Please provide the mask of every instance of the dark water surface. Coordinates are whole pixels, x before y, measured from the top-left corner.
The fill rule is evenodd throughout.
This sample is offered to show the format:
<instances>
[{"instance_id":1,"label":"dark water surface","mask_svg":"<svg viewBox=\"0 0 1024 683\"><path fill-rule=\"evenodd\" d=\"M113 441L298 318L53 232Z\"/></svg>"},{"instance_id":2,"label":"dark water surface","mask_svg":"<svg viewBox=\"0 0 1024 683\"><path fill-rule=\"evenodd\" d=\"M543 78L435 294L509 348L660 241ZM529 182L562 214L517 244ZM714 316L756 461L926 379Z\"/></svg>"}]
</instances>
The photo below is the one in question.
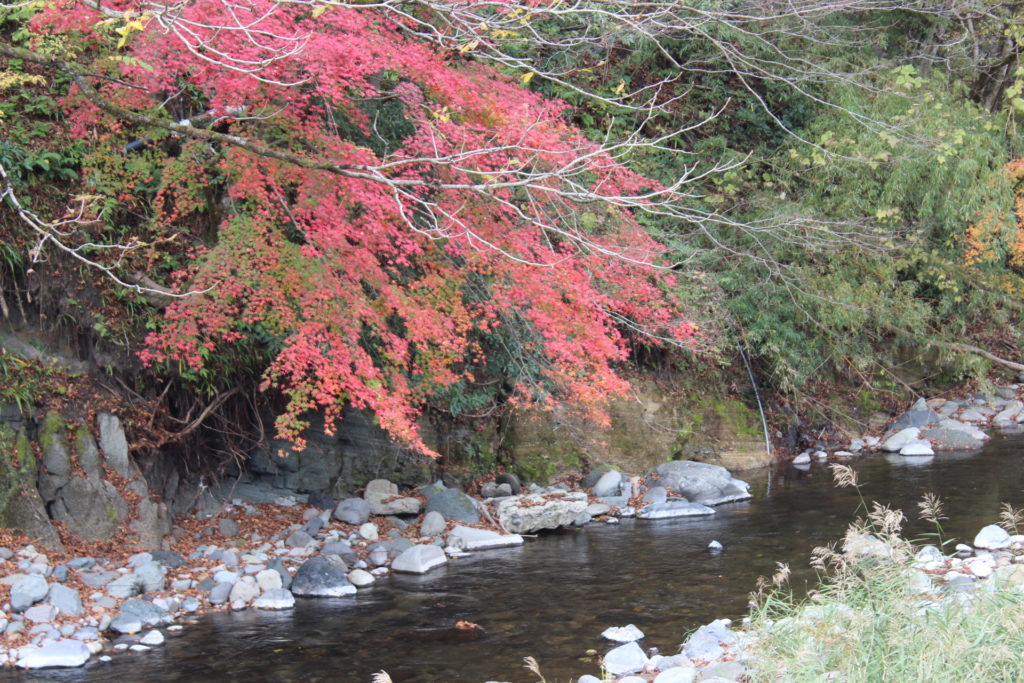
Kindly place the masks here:
<instances>
[{"instance_id":1,"label":"dark water surface","mask_svg":"<svg viewBox=\"0 0 1024 683\"><path fill-rule=\"evenodd\" d=\"M718 617L741 617L757 576L773 574L776 560L790 563L794 571L793 584L799 591L815 579L806 565L811 548L840 539L859 501L855 491L835 488L826 467L816 465L807 473L788 467L744 477L753 484L754 500L718 507L715 517L659 521L625 520L619 525L597 524L529 539L523 548L488 551L454 561L424 577L392 576L351 598L298 601L294 611L218 613L204 617L178 634L170 633L165 647L142 654L117 654L109 665L93 661L78 671L16 675L21 680L154 681L369 681L372 673L386 669L396 683L436 681L537 681L521 667L524 655L536 656L549 682L600 671L597 660L585 657L588 647L603 653L610 647L599 636L605 627L633 623L647 634L641 645L673 654L687 631ZM916 519L916 503L925 491L942 496L949 518L945 532L968 542L983 525L997 521L1000 503L1024 504L1024 436L995 437L982 453L938 456L929 465L909 466L897 457L872 456L853 460L866 499L889 503ZM454 630L456 620L471 620L486 629L481 635ZM720 556L706 553L706 545L717 538L726 548ZM933 530L917 521L908 527L910 538Z\"/></svg>"}]
</instances>

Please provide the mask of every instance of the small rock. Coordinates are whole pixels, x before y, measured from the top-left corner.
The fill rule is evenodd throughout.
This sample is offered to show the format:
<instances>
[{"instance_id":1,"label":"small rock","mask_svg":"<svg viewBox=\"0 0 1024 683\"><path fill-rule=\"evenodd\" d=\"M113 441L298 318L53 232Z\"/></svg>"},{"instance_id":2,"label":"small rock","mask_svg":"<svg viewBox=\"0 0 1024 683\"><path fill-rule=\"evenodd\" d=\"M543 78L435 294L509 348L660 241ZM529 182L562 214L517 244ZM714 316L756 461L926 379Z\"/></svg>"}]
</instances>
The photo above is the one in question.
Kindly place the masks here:
<instances>
[{"instance_id":1,"label":"small rock","mask_svg":"<svg viewBox=\"0 0 1024 683\"><path fill-rule=\"evenodd\" d=\"M301 530L297 530L288 536L288 537L285 541L285 545L290 548L297 548L302 549L307 547L315 542L313 538L307 533Z\"/></svg>"},{"instance_id":2,"label":"small rock","mask_svg":"<svg viewBox=\"0 0 1024 683\"><path fill-rule=\"evenodd\" d=\"M264 569L255 575L256 582L262 592L278 588L283 588L283 583L281 575L276 569Z\"/></svg>"},{"instance_id":3,"label":"small rock","mask_svg":"<svg viewBox=\"0 0 1024 683\"><path fill-rule=\"evenodd\" d=\"M11 609L16 612L22 612L47 596L49 587L45 579L41 576L34 574L19 576L10 586L10 601Z\"/></svg>"},{"instance_id":4,"label":"small rock","mask_svg":"<svg viewBox=\"0 0 1024 683\"><path fill-rule=\"evenodd\" d=\"M288 590L281 588L269 590L259 597L252 603L252 607L259 609L266 609L275 610L288 609L294 606L295 600L293 594Z\"/></svg>"},{"instance_id":5,"label":"small rock","mask_svg":"<svg viewBox=\"0 0 1024 683\"><path fill-rule=\"evenodd\" d=\"M434 536L443 533L446 528L446 522L442 514L436 511L429 511L425 515L420 527L420 535L426 537Z\"/></svg>"},{"instance_id":6,"label":"small rock","mask_svg":"<svg viewBox=\"0 0 1024 683\"><path fill-rule=\"evenodd\" d=\"M603 668L615 677L639 672L643 670L649 661L643 650L634 641L611 650L605 655L602 661Z\"/></svg>"},{"instance_id":7,"label":"small rock","mask_svg":"<svg viewBox=\"0 0 1024 683\"><path fill-rule=\"evenodd\" d=\"M115 632L129 635L136 633L142 629L143 625L141 620L137 616L121 614L113 618L110 623L108 628Z\"/></svg>"},{"instance_id":8,"label":"small rock","mask_svg":"<svg viewBox=\"0 0 1024 683\"><path fill-rule=\"evenodd\" d=\"M251 602L260 595L260 588L253 576L244 576L237 582L233 586L229 594L229 600L232 604L239 602L243 604L247 604Z\"/></svg>"},{"instance_id":9,"label":"small rock","mask_svg":"<svg viewBox=\"0 0 1024 683\"><path fill-rule=\"evenodd\" d=\"M811 455L807 452L803 452L794 457L791 464L798 465L809 464L811 461Z\"/></svg>"},{"instance_id":10,"label":"small rock","mask_svg":"<svg viewBox=\"0 0 1024 683\"><path fill-rule=\"evenodd\" d=\"M227 602L234 583L217 583L211 590L208 599L211 605L221 605Z\"/></svg>"},{"instance_id":11,"label":"small rock","mask_svg":"<svg viewBox=\"0 0 1024 683\"><path fill-rule=\"evenodd\" d=\"M154 629L145 634L139 641L142 645L153 646L157 646L162 645L165 641L164 635L158 630Z\"/></svg>"},{"instance_id":12,"label":"small rock","mask_svg":"<svg viewBox=\"0 0 1024 683\"><path fill-rule=\"evenodd\" d=\"M25 611L24 614L25 619L32 622L45 624L49 624L56 618L58 611L56 607L45 603L32 606Z\"/></svg>"},{"instance_id":13,"label":"small rock","mask_svg":"<svg viewBox=\"0 0 1024 683\"><path fill-rule=\"evenodd\" d=\"M379 534L377 525L369 522L360 525L358 532L361 537L369 541L377 541L379 538Z\"/></svg>"},{"instance_id":14,"label":"small rock","mask_svg":"<svg viewBox=\"0 0 1024 683\"><path fill-rule=\"evenodd\" d=\"M988 525L981 530L977 535L974 541L974 546L978 548L993 550L998 550L1008 548L1011 544L1010 534L1005 530L997 525Z\"/></svg>"},{"instance_id":15,"label":"small rock","mask_svg":"<svg viewBox=\"0 0 1024 683\"><path fill-rule=\"evenodd\" d=\"M644 638L644 633L633 624L622 627L610 627L604 630L601 635L606 639L621 643L630 643Z\"/></svg>"},{"instance_id":16,"label":"small rock","mask_svg":"<svg viewBox=\"0 0 1024 683\"><path fill-rule=\"evenodd\" d=\"M716 540L712 540L707 547L710 552L715 553L721 552L725 548L722 544Z\"/></svg>"},{"instance_id":17,"label":"small rock","mask_svg":"<svg viewBox=\"0 0 1024 683\"><path fill-rule=\"evenodd\" d=\"M358 588L361 588L369 585L375 582L375 579L372 574L362 569L355 569L348 573L348 580Z\"/></svg>"},{"instance_id":18,"label":"small rock","mask_svg":"<svg viewBox=\"0 0 1024 683\"><path fill-rule=\"evenodd\" d=\"M931 446L931 444L922 440L915 440L903 446L900 450L900 455L907 456L933 456L935 453Z\"/></svg>"},{"instance_id":19,"label":"small rock","mask_svg":"<svg viewBox=\"0 0 1024 683\"><path fill-rule=\"evenodd\" d=\"M916 427L907 427L897 432L887 439L881 446L882 450L890 452L898 452L906 445L911 442L919 439L920 433L920 429Z\"/></svg>"},{"instance_id":20,"label":"small rock","mask_svg":"<svg viewBox=\"0 0 1024 683\"><path fill-rule=\"evenodd\" d=\"M593 495L599 497L618 494L620 484L622 481L622 474L615 470L611 470L604 473L597 482L593 485L592 490Z\"/></svg>"},{"instance_id":21,"label":"small rock","mask_svg":"<svg viewBox=\"0 0 1024 683\"><path fill-rule=\"evenodd\" d=\"M238 523L234 520L230 518L221 518L218 523L218 529L222 535L228 538L236 536L239 532L240 528Z\"/></svg>"},{"instance_id":22,"label":"small rock","mask_svg":"<svg viewBox=\"0 0 1024 683\"><path fill-rule=\"evenodd\" d=\"M306 596L331 597L354 594L357 589L347 579L345 565L331 560L327 557L321 556L308 560L301 565L292 580L291 590L295 595Z\"/></svg>"},{"instance_id":23,"label":"small rock","mask_svg":"<svg viewBox=\"0 0 1024 683\"><path fill-rule=\"evenodd\" d=\"M448 543L468 551L517 546L521 546L524 542L522 536L515 534L502 534L492 531L457 525L448 536Z\"/></svg>"},{"instance_id":24,"label":"small rock","mask_svg":"<svg viewBox=\"0 0 1024 683\"><path fill-rule=\"evenodd\" d=\"M495 482L500 485L507 484L510 488L510 495L519 495L521 491L521 483L519 477L512 473L505 473L497 475Z\"/></svg>"},{"instance_id":25,"label":"small rock","mask_svg":"<svg viewBox=\"0 0 1024 683\"><path fill-rule=\"evenodd\" d=\"M696 678L698 672L695 667L691 666L669 668L663 671L654 679L653 683L692 683Z\"/></svg>"}]
</instances>

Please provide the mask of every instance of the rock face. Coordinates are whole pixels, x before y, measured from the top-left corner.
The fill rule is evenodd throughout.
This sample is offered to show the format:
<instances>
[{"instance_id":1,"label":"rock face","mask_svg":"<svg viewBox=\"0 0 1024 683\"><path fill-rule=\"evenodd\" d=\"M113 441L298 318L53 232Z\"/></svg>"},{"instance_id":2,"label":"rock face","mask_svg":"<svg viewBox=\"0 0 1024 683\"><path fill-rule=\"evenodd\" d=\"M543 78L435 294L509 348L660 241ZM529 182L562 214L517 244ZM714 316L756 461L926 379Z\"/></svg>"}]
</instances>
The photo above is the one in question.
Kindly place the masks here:
<instances>
[{"instance_id":1,"label":"rock face","mask_svg":"<svg viewBox=\"0 0 1024 683\"><path fill-rule=\"evenodd\" d=\"M714 505L751 498L748 485L744 482L733 478L725 468L711 464L689 461L673 461L660 465L646 476L647 486L663 486L676 492L685 497L688 501L705 505Z\"/></svg>"},{"instance_id":2,"label":"rock face","mask_svg":"<svg viewBox=\"0 0 1024 683\"><path fill-rule=\"evenodd\" d=\"M111 483L101 479L74 477L61 489L59 498L51 506L54 520L61 522L75 535L85 540L100 540L109 539L116 531L129 513L129 506Z\"/></svg>"},{"instance_id":3,"label":"rock face","mask_svg":"<svg viewBox=\"0 0 1024 683\"><path fill-rule=\"evenodd\" d=\"M356 593L356 587L347 580L347 567L324 557L315 557L305 562L301 565L293 578L290 588L293 594L301 596L335 597Z\"/></svg>"},{"instance_id":4,"label":"rock face","mask_svg":"<svg viewBox=\"0 0 1024 683\"><path fill-rule=\"evenodd\" d=\"M563 526L569 526L585 511L588 504L586 493L566 493L561 495L550 494L546 495L534 494L519 496L504 500L498 505L498 520L504 529L515 534L531 533L545 529L553 529Z\"/></svg>"}]
</instances>

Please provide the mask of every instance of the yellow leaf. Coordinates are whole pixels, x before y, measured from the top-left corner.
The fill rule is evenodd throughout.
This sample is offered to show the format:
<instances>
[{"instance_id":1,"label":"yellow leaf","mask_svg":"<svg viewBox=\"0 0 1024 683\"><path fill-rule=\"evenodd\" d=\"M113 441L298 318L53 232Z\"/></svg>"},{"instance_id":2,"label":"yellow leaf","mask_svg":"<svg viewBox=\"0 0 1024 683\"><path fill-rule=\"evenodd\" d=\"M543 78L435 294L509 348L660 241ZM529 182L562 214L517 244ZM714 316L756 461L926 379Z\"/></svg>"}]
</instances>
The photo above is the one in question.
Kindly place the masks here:
<instances>
[{"instance_id":1,"label":"yellow leaf","mask_svg":"<svg viewBox=\"0 0 1024 683\"><path fill-rule=\"evenodd\" d=\"M476 49L479 45L481 41L475 39L467 43L466 43L459 48L460 53L464 54L471 51Z\"/></svg>"},{"instance_id":2,"label":"yellow leaf","mask_svg":"<svg viewBox=\"0 0 1024 683\"><path fill-rule=\"evenodd\" d=\"M535 73L531 71L523 74L520 78L522 84L528 84L532 79Z\"/></svg>"},{"instance_id":3,"label":"yellow leaf","mask_svg":"<svg viewBox=\"0 0 1024 683\"><path fill-rule=\"evenodd\" d=\"M624 92L626 85L623 79L619 83L614 90L615 95L620 95Z\"/></svg>"},{"instance_id":4,"label":"yellow leaf","mask_svg":"<svg viewBox=\"0 0 1024 683\"><path fill-rule=\"evenodd\" d=\"M326 5L322 5L314 8L311 14L312 18L317 18L324 14L330 7Z\"/></svg>"}]
</instances>

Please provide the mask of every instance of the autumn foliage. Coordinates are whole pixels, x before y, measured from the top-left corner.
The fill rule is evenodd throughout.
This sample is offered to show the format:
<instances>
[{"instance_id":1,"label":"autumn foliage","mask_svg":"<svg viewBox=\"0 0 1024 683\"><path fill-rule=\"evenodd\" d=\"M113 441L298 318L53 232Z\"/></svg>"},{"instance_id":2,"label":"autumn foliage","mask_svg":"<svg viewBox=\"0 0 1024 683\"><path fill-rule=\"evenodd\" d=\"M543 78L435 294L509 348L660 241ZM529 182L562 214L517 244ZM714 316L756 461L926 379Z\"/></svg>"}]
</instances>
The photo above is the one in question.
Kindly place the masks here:
<instances>
[{"instance_id":1,"label":"autumn foliage","mask_svg":"<svg viewBox=\"0 0 1024 683\"><path fill-rule=\"evenodd\" d=\"M595 408L628 386L616 373L632 338L684 341L695 332L665 293L673 278L662 248L615 198L654 196L663 188L636 174L564 122L564 105L525 90L522 74L500 72L473 59L472 46L455 49L429 45L415 37L415 21L432 21L427 15L401 20L370 8L198 0L179 5L172 21L146 13L147 3L120 2L103 14L90 2L63 2L38 12L31 26L41 36L76 36L75 44L62 46L103 77L90 80L99 95L120 108L163 116L169 102L194 119L203 117L231 139L285 152L277 157L234 144L181 137L152 178L140 179L150 193L151 229L172 239L196 212L213 210L203 199L216 186L223 215L215 236L193 250L189 268L174 275L178 290L202 292L169 305L163 324L149 336L143 360L189 372L201 372L215 355L235 344L259 342L271 351L263 387L281 391L288 402L278 432L299 442L306 412L323 409L332 423L346 404L371 410L390 434L426 452L414 424L424 400L486 367L485 339L513 327L522 353L544 360L538 371L515 378L513 400L544 403L558 396ZM162 138L166 132L129 127L73 86L65 103L74 135L84 139Z\"/></svg>"}]
</instances>

